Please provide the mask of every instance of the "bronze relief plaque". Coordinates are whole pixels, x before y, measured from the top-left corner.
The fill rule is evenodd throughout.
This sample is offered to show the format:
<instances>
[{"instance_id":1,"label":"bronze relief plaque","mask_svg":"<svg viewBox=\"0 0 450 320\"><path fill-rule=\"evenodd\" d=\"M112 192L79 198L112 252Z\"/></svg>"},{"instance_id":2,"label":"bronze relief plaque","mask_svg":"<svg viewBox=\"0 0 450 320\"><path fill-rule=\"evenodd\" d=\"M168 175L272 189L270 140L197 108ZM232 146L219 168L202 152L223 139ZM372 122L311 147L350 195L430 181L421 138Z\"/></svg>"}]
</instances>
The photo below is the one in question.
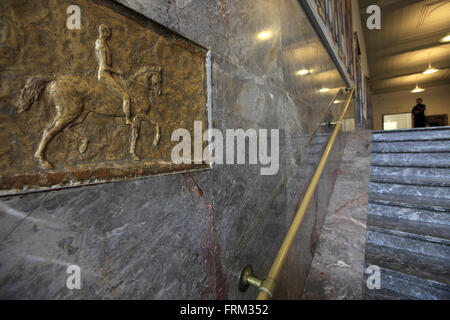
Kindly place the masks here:
<instances>
[{"instance_id":1,"label":"bronze relief plaque","mask_svg":"<svg viewBox=\"0 0 450 320\"><path fill-rule=\"evenodd\" d=\"M1 0L0 8L0 195L2 195L144 177L152 175L210 168L205 164L189 164L175 165L171 159L172 148L178 143L171 141L171 133L178 128L188 129L193 136L195 121L201 121L204 128L208 128L209 55L204 49L161 26L114 2L105 0L42 0L38 1L20 0Z\"/></svg>"}]
</instances>

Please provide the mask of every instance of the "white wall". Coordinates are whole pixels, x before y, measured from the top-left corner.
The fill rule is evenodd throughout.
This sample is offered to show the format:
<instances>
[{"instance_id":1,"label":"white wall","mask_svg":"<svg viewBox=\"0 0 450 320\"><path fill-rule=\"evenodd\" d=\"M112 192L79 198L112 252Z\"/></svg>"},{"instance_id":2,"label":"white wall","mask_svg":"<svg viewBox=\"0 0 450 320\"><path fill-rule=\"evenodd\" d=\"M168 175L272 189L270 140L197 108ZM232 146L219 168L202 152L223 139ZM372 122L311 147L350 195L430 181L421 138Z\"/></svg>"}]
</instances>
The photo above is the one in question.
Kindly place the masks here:
<instances>
[{"instance_id":1,"label":"white wall","mask_svg":"<svg viewBox=\"0 0 450 320\"><path fill-rule=\"evenodd\" d=\"M373 114L374 130L382 130L382 116L388 114L394 114L411 112L413 107L416 105L416 100L419 96L423 99L426 106L425 116L446 114L450 117L450 84L446 85L437 86L426 88L426 91L421 93L415 94L405 91L375 95L373 97Z\"/></svg>"}]
</instances>

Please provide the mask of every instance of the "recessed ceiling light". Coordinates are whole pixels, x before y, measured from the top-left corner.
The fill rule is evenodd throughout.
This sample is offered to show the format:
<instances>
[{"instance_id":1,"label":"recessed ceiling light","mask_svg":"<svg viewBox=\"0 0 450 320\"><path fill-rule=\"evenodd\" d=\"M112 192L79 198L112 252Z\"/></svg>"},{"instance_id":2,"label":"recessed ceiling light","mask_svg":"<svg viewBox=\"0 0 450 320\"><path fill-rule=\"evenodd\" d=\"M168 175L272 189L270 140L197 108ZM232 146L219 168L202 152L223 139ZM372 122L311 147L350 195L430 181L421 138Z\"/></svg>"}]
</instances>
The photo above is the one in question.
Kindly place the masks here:
<instances>
[{"instance_id":1,"label":"recessed ceiling light","mask_svg":"<svg viewBox=\"0 0 450 320\"><path fill-rule=\"evenodd\" d=\"M338 104L342 102L341 100L336 100L335 99L334 104Z\"/></svg>"},{"instance_id":2,"label":"recessed ceiling light","mask_svg":"<svg viewBox=\"0 0 450 320\"><path fill-rule=\"evenodd\" d=\"M323 88L319 90L319 92L324 93L328 92L331 90L328 88Z\"/></svg>"},{"instance_id":3,"label":"recessed ceiling light","mask_svg":"<svg viewBox=\"0 0 450 320\"><path fill-rule=\"evenodd\" d=\"M263 31L261 32L257 35L258 39L262 40L266 40L272 37L272 32L270 31Z\"/></svg>"},{"instance_id":4,"label":"recessed ceiling light","mask_svg":"<svg viewBox=\"0 0 450 320\"><path fill-rule=\"evenodd\" d=\"M307 69L302 69L296 72L298 73L295 74L299 75L304 76L302 75L307 75L311 72Z\"/></svg>"}]
</instances>

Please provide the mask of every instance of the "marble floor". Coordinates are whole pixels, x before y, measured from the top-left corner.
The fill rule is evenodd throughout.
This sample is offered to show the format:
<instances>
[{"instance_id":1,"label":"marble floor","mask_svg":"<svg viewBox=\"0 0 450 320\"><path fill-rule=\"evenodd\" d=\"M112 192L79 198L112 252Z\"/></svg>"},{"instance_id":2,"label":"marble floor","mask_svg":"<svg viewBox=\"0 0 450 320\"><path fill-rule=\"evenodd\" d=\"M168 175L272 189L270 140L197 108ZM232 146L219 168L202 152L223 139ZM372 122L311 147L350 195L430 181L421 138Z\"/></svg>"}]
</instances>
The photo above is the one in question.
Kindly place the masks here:
<instances>
[{"instance_id":1,"label":"marble floor","mask_svg":"<svg viewBox=\"0 0 450 320\"><path fill-rule=\"evenodd\" d=\"M370 155L371 131L357 131L349 134L336 182L321 232L319 241L307 279L302 298L308 300L355 300L362 299L362 288L368 197L368 186L370 175Z\"/></svg>"}]
</instances>

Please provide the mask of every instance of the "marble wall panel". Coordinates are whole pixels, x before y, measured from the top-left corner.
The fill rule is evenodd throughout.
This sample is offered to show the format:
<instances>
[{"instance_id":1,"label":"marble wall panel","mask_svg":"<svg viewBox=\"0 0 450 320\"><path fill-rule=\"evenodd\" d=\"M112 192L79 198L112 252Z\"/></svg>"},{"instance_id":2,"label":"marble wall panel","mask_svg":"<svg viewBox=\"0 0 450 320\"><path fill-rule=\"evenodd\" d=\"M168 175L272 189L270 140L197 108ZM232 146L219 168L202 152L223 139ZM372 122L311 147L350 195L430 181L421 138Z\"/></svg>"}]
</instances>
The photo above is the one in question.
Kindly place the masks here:
<instances>
[{"instance_id":1,"label":"marble wall panel","mask_svg":"<svg viewBox=\"0 0 450 320\"><path fill-rule=\"evenodd\" d=\"M258 292L253 288L242 294L237 288L239 273L246 264L251 264L257 276L263 277L267 273L305 191L333 128L320 125L322 121L335 119L343 105L328 105L338 89L344 84L297 1L293 0L232 1L228 0L151 0L142 1L120 0L119 2L212 51L212 110L214 127L221 129L251 128L280 129L280 170L275 176L260 176L260 165L215 165L211 171L153 177L146 179L0 199L0 297L8 298L105 299L254 299ZM300 298L331 193L346 137L339 135L279 282L276 298ZM83 271L82 290L68 290L65 285L67 264L78 264ZM257 40L258 33L271 29L272 37L265 41ZM315 72L301 78L295 74L300 68L309 68ZM327 93L317 92L324 87L333 89Z\"/></svg>"}]
</instances>

